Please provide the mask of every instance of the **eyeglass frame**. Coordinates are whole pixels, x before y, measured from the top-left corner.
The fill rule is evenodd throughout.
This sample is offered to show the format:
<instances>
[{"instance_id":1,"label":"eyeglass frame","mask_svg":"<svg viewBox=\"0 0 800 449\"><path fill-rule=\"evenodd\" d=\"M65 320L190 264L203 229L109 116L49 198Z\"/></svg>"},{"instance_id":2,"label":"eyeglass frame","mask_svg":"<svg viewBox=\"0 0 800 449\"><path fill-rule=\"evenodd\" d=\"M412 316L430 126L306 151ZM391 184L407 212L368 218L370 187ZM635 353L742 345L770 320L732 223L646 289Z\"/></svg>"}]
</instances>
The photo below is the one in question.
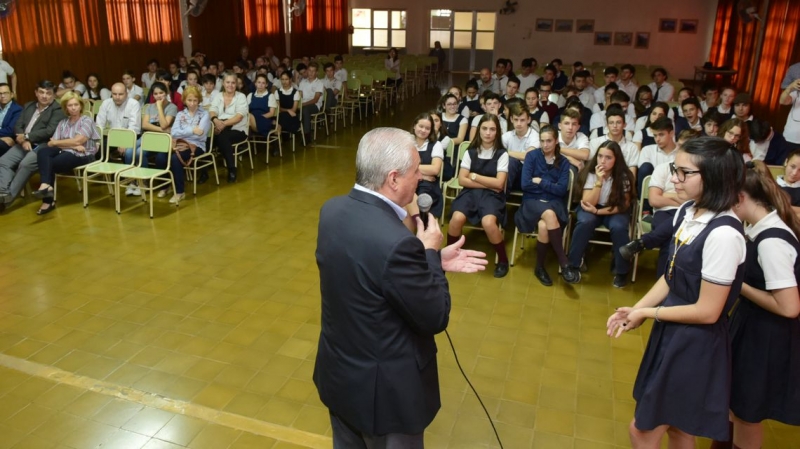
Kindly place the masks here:
<instances>
[{"instance_id":1,"label":"eyeglass frame","mask_svg":"<svg viewBox=\"0 0 800 449\"><path fill-rule=\"evenodd\" d=\"M701 170L687 170L681 167L677 167L673 161L669 163L670 174L675 176L678 181L682 183L686 181L686 176L696 174L701 174ZM683 180L679 174L677 173L683 173Z\"/></svg>"}]
</instances>

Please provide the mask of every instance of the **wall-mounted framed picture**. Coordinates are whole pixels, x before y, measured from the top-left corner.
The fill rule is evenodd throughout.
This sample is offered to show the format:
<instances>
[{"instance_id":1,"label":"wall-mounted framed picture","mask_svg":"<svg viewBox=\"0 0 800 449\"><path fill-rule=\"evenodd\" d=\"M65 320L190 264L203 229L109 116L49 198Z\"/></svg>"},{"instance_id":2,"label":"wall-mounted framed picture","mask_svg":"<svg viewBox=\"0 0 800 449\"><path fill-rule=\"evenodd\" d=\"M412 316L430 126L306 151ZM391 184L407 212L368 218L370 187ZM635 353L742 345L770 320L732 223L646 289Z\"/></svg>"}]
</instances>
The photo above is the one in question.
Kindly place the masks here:
<instances>
[{"instance_id":1,"label":"wall-mounted framed picture","mask_svg":"<svg viewBox=\"0 0 800 449\"><path fill-rule=\"evenodd\" d=\"M649 48L650 34L649 32L636 32L634 38L634 48L641 49L645 49Z\"/></svg>"},{"instance_id":2,"label":"wall-mounted framed picture","mask_svg":"<svg viewBox=\"0 0 800 449\"><path fill-rule=\"evenodd\" d=\"M614 32L614 46L630 46L633 41L633 32Z\"/></svg>"},{"instance_id":3,"label":"wall-mounted framed picture","mask_svg":"<svg viewBox=\"0 0 800 449\"><path fill-rule=\"evenodd\" d=\"M553 28L554 20L552 19L547 19L537 18L535 27L536 31L545 32L552 32Z\"/></svg>"},{"instance_id":4,"label":"wall-mounted framed picture","mask_svg":"<svg viewBox=\"0 0 800 449\"><path fill-rule=\"evenodd\" d=\"M591 19L576 19L576 33L593 33L595 25L595 20Z\"/></svg>"},{"instance_id":5,"label":"wall-mounted framed picture","mask_svg":"<svg viewBox=\"0 0 800 449\"><path fill-rule=\"evenodd\" d=\"M678 25L678 19L663 18L659 20L659 32L667 33L673 33L677 31Z\"/></svg>"},{"instance_id":6,"label":"wall-mounted framed picture","mask_svg":"<svg viewBox=\"0 0 800 449\"><path fill-rule=\"evenodd\" d=\"M594 43L596 45L612 45L612 32L595 32Z\"/></svg>"},{"instance_id":7,"label":"wall-mounted framed picture","mask_svg":"<svg viewBox=\"0 0 800 449\"><path fill-rule=\"evenodd\" d=\"M694 19L689 20L683 19L680 22L679 33L697 33L698 24L698 20Z\"/></svg>"},{"instance_id":8,"label":"wall-mounted framed picture","mask_svg":"<svg viewBox=\"0 0 800 449\"><path fill-rule=\"evenodd\" d=\"M573 32L573 25L574 21L571 19L556 19L555 24L555 32Z\"/></svg>"}]
</instances>

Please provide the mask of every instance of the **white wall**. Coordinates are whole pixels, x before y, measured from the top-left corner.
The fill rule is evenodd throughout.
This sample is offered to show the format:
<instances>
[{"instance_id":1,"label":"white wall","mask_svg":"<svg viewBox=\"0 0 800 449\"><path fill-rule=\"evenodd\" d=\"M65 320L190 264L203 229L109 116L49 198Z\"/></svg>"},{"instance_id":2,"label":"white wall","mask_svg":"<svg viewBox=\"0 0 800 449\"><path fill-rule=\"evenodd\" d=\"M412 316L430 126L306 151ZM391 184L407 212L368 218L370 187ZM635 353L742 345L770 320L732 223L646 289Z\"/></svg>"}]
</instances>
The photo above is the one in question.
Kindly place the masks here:
<instances>
[{"instance_id":1,"label":"white wall","mask_svg":"<svg viewBox=\"0 0 800 449\"><path fill-rule=\"evenodd\" d=\"M541 62L558 57L569 63L579 60L588 65L596 61L610 63L625 62L651 65L660 64L666 67L673 78L692 78L694 65L701 65L708 59L717 7L717 0L573 0L547 1L520 0L514 15L498 15L495 40L495 58L506 57L514 61L516 70L524 57L534 57ZM498 11L506 0L438 0L434 3L415 0L349 0L350 8L405 9L407 13L407 52L414 53L427 53L429 44L430 9ZM593 44L594 33L575 33L537 32L533 30L536 18L567 19L595 19L595 31L651 32L649 50L635 49L631 46L597 46ZM697 34L658 33L658 18L697 19L699 23Z\"/></svg>"}]
</instances>

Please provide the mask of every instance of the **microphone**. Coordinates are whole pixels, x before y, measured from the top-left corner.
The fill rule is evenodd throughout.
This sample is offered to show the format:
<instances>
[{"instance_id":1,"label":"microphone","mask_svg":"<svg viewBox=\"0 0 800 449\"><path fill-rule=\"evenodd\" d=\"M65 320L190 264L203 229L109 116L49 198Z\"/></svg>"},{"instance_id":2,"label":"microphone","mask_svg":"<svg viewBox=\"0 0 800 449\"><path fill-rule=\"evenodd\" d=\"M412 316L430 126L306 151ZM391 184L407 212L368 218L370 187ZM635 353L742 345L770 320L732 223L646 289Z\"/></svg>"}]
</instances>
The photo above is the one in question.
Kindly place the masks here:
<instances>
[{"instance_id":1,"label":"microphone","mask_svg":"<svg viewBox=\"0 0 800 449\"><path fill-rule=\"evenodd\" d=\"M424 229L427 229L428 223L428 214L432 205L432 198L428 193L424 193L418 196L417 204L419 209L419 215L421 220L423 224Z\"/></svg>"}]
</instances>

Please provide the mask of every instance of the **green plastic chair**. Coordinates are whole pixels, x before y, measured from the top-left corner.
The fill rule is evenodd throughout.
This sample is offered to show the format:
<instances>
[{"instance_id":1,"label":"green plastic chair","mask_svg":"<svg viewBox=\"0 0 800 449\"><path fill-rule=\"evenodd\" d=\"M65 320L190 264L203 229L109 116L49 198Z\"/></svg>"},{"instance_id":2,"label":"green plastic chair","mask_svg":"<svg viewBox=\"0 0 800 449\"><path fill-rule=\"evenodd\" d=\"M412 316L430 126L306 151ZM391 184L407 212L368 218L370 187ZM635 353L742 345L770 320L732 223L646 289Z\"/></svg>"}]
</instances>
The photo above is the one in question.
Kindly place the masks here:
<instances>
[{"instance_id":1,"label":"green plastic chair","mask_svg":"<svg viewBox=\"0 0 800 449\"><path fill-rule=\"evenodd\" d=\"M455 174L453 178L443 184L443 208L442 217L439 218L442 225L444 224L444 218L446 214L445 212L448 199L453 200L457 197L458 193L463 189L458 180L459 166L469 146L470 142L468 141L464 141L459 146L458 153L453 165L455 168ZM452 190L453 192L452 196L448 196L448 193Z\"/></svg>"},{"instance_id":2,"label":"green plastic chair","mask_svg":"<svg viewBox=\"0 0 800 449\"><path fill-rule=\"evenodd\" d=\"M173 191L175 191L174 179L170 170L172 150L172 139L169 133L151 132L145 132L141 138L141 148L142 156L137 165L132 168L118 172L115 176L116 206L117 214L121 213L120 189L135 181L140 181L140 189L144 191L141 200L146 201L146 192L150 193L150 218L153 218L153 192L164 187L171 186ZM167 163L165 169L151 168L143 166L145 152L156 153L167 153ZM177 208L180 203L176 203Z\"/></svg>"},{"instance_id":3,"label":"green plastic chair","mask_svg":"<svg viewBox=\"0 0 800 449\"><path fill-rule=\"evenodd\" d=\"M134 156L131 164L119 163L110 162L111 148L136 148L136 135L133 130L113 128L109 130L105 140L105 150L100 161L85 167L83 171L83 203L84 207L88 207L88 183L104 184L108 186L110 195L115 195L117 191L112 188L115 184L115 177L120 172L133 168L136 163L136 152L134 152Z\"/></svg>"}]
</instances>

